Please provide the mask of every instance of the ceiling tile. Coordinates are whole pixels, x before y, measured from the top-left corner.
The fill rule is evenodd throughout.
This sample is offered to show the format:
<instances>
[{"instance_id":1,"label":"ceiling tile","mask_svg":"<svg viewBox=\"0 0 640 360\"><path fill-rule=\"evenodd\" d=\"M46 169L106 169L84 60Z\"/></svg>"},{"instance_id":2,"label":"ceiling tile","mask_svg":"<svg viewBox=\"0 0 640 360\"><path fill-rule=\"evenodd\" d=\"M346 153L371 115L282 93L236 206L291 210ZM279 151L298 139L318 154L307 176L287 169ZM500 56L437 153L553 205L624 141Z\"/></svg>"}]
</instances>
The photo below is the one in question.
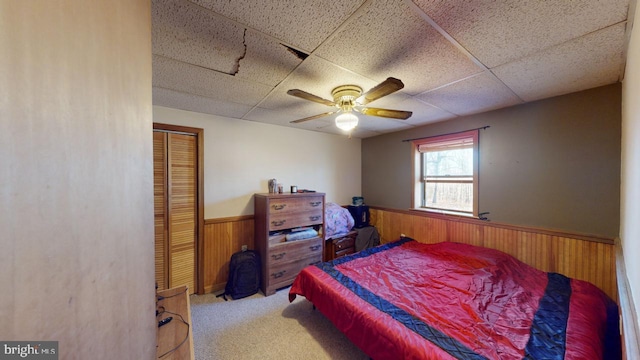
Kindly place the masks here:
<instances>
[{"instance_id":1,"label":"ceiling tile","mask_svg":"<svg viewBox=\"0 0 640 360\"><path fill-rule=\"evenodd\" d=\"M559 45L523 59L498 67L492 70L495 74L499 78L525 101L531 101L543 98L584 90L617 82L620 76L624 63L623 53L625 24L620 24L590 34L578 39Z\"/></svg>"},{"instance_id":2,"label":"ceiling tile","mask_svg":"<svg viewBox=\"0 0 640 360\"><path fill-rule=\"evenodd\" d=\"M278 125L303 129L307 129L316 130L324 127L333 125L333 119L329 116L313 120L295 124L291 124L290 121L298 119L297 113L293 111L281 110L280 109L276 110L257 107L254 108L244 116L244 119Z\"/></svg>"},{"instance_id":3,"label":"ceiling tile","mask_svg":"<svg viewBox=\"0 0 640 360\"><path fill-rule=\"evenodd\" d=\"M323 41L362 4L365 0L345 1L317 0L292 1L217 0L190 0L206 8L210 9L228 18L270 35L298 48L309 52L313 50Z\"/></svg>"},{"instance_id":4,"label":"ceiling tile","mask_svg":"<svg viewBox=\"0 0 640 360\"><path fill-rule=\"evenodd\" d=\"M243 38L244 28L240 25L204 9L192 3L179 0L153 0L152 5L152 50L154 54L168 57L188 63L230 74L236 71L238 61L242 56L244 52Z\"/></svg>"},{"instance_id":5,"label":"ceiling tile","mask_svg":"<svg viewBox=\"0 0 640 360\"><path fill-rule=\"evenodd\" d=\"M369 116L365 116L360 114L356 114L359 118L358 128L380 132L387 132L398 131L408 129L412 127L411 125L406 122L406 120L401 120L388 118Z\"/></svg>"},{"instance_id":6,"label":"ceiling tile","mask_svg":"<svg viewBox=\"0 0 640 360\"><path fill-rule=\"evenodd\" d=\"M180 62L159 56L154 55L152 64L153 74L152 82L154 87L164 88L223 101L247 105L255 105L271 91L272 87L240 78Z\"/></svg>"},{"instance_id":7,"label":"ceiling tile","mask_svg":"<svg viewBox=\"0 0 640 360\"><path fill-rule=\"evenodd\" d=\"M402 123L414 126L424 125L426 124L451 119L458 116L457 115L437 107L424 103L413 97L410 97L405 100L397 103L396 108L407 111L412 111L413 113L411 117Z\"/></svg>"},{"instance_id":8,"label":"ceiling tile","mask_svg":"<svg viewBox=\"0 0 640 360\"><path fill-rule=\"evenodd\" d=\"M239 66L237 76L242 78L272 86L275 86L284 80L303 60L297 56L286 47L275 41L252 31L247 31L246 36L246 54L239 62Z\"/></svg>"},{"instance_id":9,"label":"ceiling tile","mask_svg":"<svg viewBox=\"0 0 640 360\"><path fill-rule=\"evenodd\" d=\"M320 46L315 54L348 69L381 82L387 77L395 77L401 79L405 85L404 91L413 95L470 75L482 70L419 16L403 0L382 0L369 3L369 6L358 11L341 30Z\"/></svg>"},{"instance_id":10,"label":"ceiling tile","mask_svg":"<svg viewBox=\"0 0 640 360\"><path fill-rule=\"evenodd\" d=\"M605 0L539 1L521 0L485 1L413 0L424 12L484 64L490 68L600 29L626 20L629 0Z\"/></svg>"},{"instance_id":11,"label":"ceiling tile","mask_svg":"<svg viewBox=\"0 0 640 360\"><path fill-rule=\"evenodd\" d=\"M435 90L424 93L416 96L421 100L455 114L460 115L467 115L513 105L523 102L502 83L489 73L485 72L483 73Z\"/></svg>"},{"instance_id":12,"label":"ceiling tile","mask_svg":"<svg viewBox=\"0 0 640 360\"><path fill-rule=\"evenodd\" d=\"M199 66L273 86L282 81L302 60L287 48L272 38L252 30L192 3L180 0L154 0L152 8L153 53L159 55L190 64Z\"/></svg>"},{"instance_id":13,"label":"ceiling tile","mask_svg":"<svg viewBox=\"0 0 640 360\"><path fill-rule=\"evenodd\" d=\"M250 106L224 101L220 101L195 95L183 93L167 89L153 87L152 98L153 96L153 105L161 106L221 116L235 118L240 118L252 108Z\"/></svg>"}]
</instances>

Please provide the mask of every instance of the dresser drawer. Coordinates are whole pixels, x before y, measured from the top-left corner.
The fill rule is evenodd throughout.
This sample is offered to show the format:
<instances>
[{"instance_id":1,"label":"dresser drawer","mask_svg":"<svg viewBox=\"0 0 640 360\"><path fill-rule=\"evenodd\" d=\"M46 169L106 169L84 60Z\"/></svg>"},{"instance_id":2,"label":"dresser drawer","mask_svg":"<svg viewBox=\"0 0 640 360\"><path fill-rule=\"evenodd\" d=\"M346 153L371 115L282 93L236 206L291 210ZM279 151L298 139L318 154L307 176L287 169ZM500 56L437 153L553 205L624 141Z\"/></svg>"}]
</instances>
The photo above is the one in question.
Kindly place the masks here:
<instances>
[{"instance_id":1,"label":"dresser drawer","mask_svg":"<svg viewBox=\"0 0 640 360\"><path fill-rule=\"evenodd\" d=\"M323 206L323 196L301 196L297 198L295 194L293 197L278 199L271 199L269 207L269 213L271 217L278 214L289 214L304 211L308 211L318 209L322 212Z\"/></svg>"},{"instance_id":2,"label":"dresser drawer","mask_svg":"<svg viewBox=\"0 0 640 360\"><path fill-rule=\"evenodd\" d=\"M344 250L336 251L335 256L336 259L341 257L355 253L355 248L353 247L345 249Z\"/></svg>"},{"instance_id":3,"label":"dresser drawer","mask_svg":"<svg viewBox=\"0 0 640 360\"><path fill-rule=\"evenodd\" d=\"M269 223L269 231L288 229L318 224L323 223L323 208L301 211L293 214L279 213L270 216Z\"/></svg>"},{"instance_id":4,"label":"dresser drawer","mask_svg":"<svg viewBox=\"0 0 640 360\"><path fill-rule=\"evenodd\" d=\"M343 237L345 238L341 238L333 240L334 248L336 252L349 248L353 248L355 245L355 239L352 237Z\"/></svg>"},{"instance_id":5,"label":"dresser drawer","mask_svg":"<svg viewBox=\"0 0 640 360\"><path fill-rule=\"evenodd\" d=\"M310 265L318 263L322 261L322 252L317 252L312 256L286 263L281 263L271 266L267 275L269 280L270 286L275 286L277 288L288 285L292 282L302 269Z\"/></svg>"},{"instance_id":6,"label":"dresser drawer","mask_svg":"<svg viewBox=\"0 0 640 360\"><path fill-rule=\"evenodd\" d=\"M271 266L275 266L278 264L285 263L297 260L303 257L315 256L317 254L322 254L322 240L319 236L314 238L281 243L271 246L268 253L268 260Z\"/></svg>"}]
</instances>

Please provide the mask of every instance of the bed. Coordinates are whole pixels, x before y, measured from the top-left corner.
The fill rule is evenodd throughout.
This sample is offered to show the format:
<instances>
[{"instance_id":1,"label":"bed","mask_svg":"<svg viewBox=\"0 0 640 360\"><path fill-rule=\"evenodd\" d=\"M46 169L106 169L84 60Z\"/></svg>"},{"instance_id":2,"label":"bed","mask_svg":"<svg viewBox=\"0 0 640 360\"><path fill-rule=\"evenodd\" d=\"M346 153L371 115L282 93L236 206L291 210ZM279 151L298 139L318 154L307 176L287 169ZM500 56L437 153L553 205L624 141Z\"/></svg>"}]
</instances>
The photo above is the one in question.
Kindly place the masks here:
<instances>
[{"instance_id":1,"label":"bed","mask_svg":"<svg viewBox=\"0 0 640 360\"><path fill-rule=\"evenodd\" d=\"M290 302L300 295L305 297L354 343L374 359L621 359L618 306L600 290L590 283L535 269L500 251L458 243L423 244L409 238L401 239L328 262L306 267L296 278L289 292Z\"/></svg>"}]
</instances>

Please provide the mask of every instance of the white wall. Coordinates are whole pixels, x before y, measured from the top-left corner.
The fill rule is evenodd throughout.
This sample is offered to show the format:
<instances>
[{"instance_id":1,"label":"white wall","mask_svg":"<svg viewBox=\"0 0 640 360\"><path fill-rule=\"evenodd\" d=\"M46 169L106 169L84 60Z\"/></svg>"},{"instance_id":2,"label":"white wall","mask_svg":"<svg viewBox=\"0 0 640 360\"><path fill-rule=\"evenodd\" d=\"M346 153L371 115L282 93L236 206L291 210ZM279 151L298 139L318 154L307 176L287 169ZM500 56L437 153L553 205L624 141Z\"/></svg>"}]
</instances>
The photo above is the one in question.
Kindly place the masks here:
<instances>
[{"instance_id":1,"label":"white wall","mask_svg":"<svg viewBox=\"0 0 640 360\"><path fill-rule=\"evenodd\" d=\"M151 77L150 0L0 1L0 205L0 340L59 341L59 359L155 359L156 349L154 269Z\"/></svg>"},{"instance_id":2,"label":"white wall","mask_svg":"<svg viewBox=\"0 0 640 360\"><path fill-rule=\"evenodd\" d=\"M636 314L640 314L640 260L640 209L640 77L640 27L634 27L629 44L626 64L625 78L623 82L622 121L622 165L621 208L621 223L620 236L625 262L627 275L636 310ZM636 7L635 16L635 21L640 20L640 7ZM638 321L637 328L640 328L640 318Z\"/></svg>"},{"instance_id":3,"label":"white wall","mask_svg":"<svg viewBox=\"0 0 640 360\"><path fill-rule=\"evenodd\" d=\"M271 178L275 178L284 185L284 191L288 192L291 185L295 185L300 189L310 189L326 193L326 200L343 205L350 204L352 196L360 196L361 188L361 140L347 137L235 119L157 106L153 106L153 122L194 127L204 128L204 175L205 219L253 214L253 193L268 192L267 182Z\"/></svg>"}]
</instances>

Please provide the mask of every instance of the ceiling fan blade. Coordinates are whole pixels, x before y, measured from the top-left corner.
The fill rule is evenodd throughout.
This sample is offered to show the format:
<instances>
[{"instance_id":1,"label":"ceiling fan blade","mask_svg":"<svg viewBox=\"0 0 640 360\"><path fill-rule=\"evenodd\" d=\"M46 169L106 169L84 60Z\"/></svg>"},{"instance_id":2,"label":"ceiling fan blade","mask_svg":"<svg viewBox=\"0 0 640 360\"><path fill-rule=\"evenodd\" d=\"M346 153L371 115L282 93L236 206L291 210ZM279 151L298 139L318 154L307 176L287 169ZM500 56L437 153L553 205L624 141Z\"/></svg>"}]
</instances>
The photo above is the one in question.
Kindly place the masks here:
<instances>
[{"instance_id":1,"label":"ceiling fan blade","mask_svg":"<svg viewBox=\"0 0 640 360\"><path fill-rule=\"evenodd\" d=\"M360 96L355 102L361 105L365 105L373 101L402 89L404 85L401 80L395 78L389 77L381 83L372 88Z\"/></svg>"},{"instance_id":2,"label":"ceiling fan blade","mask_svg":"<svg viewBox=\"0 0 640 360\"><path fill-rule=\"evenodd\" d=\"M287 91L287 94L307 100L323 104L329 106L335 106L335 102L320 97L298 89L292 89Z\"/></svg>"},{"instance_id":3,"label":"ceiling fan blade","mask_svg":"<svg viewBox=\"0 0 640 360\"><path fill-rule=\"evenodd\" d=\"M335 113L337 111L331 111L333 112L329 112L316 115L300 119L292 121L289 122L291 123L299 123L308 121L323 117L330 115Z\"/></svg>"},{"instance_id":4,"label":"ceiling fan blade","mask_svg":"<svg viewBox=\"0 0 640 360\"><path fill-rule=\"evenodd\" d=\"M365 115L392 118L400 120L405 120L412 116L412 112L410 111L395 110L376 108L361 108L355 110Z\"/></svg>"}]
</instances>

